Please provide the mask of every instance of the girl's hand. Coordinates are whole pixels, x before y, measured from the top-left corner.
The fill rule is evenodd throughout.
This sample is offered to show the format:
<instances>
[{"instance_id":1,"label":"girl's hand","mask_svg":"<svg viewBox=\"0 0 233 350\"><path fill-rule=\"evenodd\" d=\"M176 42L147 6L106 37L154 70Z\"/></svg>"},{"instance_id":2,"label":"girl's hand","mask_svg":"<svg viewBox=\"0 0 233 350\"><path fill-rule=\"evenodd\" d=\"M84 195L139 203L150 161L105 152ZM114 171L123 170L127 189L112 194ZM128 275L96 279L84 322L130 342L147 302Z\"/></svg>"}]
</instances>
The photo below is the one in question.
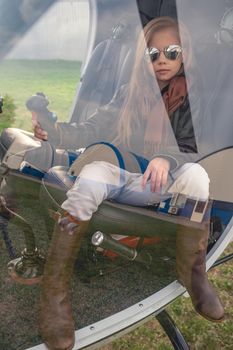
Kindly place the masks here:
<instances>
[{"instance_id":1,"label":"girl's hand","mask_svg":"<svg viewBox=\"0 0 233 350\"><path fill-rule=\"evenodd\" d=\"M44 130L41 128L40 124L37 119L37 115L33 110L32 113L32 122L34 134L35 137L41 140L42 140L46 141L48 138L48 133Z\"/></svg>"},{"instance_id":2,"label":"girl's hand","mask_svg":"<svg viewBox=\"0 0 233 350\"><path fill-rule=\"evenodd\" d=\"M34 123L33 124L34 136L39 139L44 141L48 140L48 133L44 130L43 130L38 122Z\"/></svg>"},{"instance_id":3,"label":"girl's hand","mask_svg":"<svg viewBox=\"0 0 233 350\"><path fill-rule=\"evenodd\" d=\"M150 161L145 172L143 176L142 183L143 190L146 186L146 182L147 184L148 179L150 179L150 186L151 192L160 192L162 187L166 185L168 177L168 173L170 168L170 164L168 160L161 158L157 157Z\"/></svg>"}]
</instances>

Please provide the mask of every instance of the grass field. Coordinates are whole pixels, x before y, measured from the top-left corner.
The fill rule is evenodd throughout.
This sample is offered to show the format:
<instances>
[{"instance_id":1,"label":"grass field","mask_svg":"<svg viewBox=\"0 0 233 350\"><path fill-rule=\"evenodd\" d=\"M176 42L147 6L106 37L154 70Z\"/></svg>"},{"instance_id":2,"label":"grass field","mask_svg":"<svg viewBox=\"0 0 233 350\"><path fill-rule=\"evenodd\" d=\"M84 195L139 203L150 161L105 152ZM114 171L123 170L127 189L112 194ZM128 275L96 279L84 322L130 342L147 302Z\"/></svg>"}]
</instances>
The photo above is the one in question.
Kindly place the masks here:
<instances>
[{"instance_id":1,"label":"grass field","mask_svg":"<svg viewBox=\"0 0 233 350\"><path fill-rule=\"evenodd\" d=\"M213 284L217 289L225 307L226 313L225 321L219 324L215 324L207 321L196 314L192 307L190 299L183 297L177 300L166 309L173 318L189 345L191 350L233 350L233 262L231 261L210 271L209 276ZM169 341L161 327L156 320L152 320L125 336L111 344L101 348L101 350L169 350L173 349ZM233 249L233 244L232 242L227 251L232 253Z\"/></svg>"},{"instance_id":2,"label":"grass field","mask_svg":"<svg viewBox=\"0 0 233 350\"><path fill-rule=\"evenodd\" d=\"M11 126L22 128L26 130L31 130L31 115L25 106L25 102L29 97L37 92L43 92L48 98L50 102L49 109L57 113L59 120L63 121L68 119L72 103L75 95L77 84L80 78L80 62L54 61L39 61L21 60L17 61L13 60L8 60L0 64L0 95L8 94L12 97L16 106L16 118ZM9 126L5 120L3 127Z\"/></svg>"},{"instance_id":3,"label":"grass field","mask_svg":"<svg viewBox=\"0 0 233 350\"><path fill-rule=\"evenodd\" d=\"M50 101L50 109L57 112L60 120L67 120L75 93L77 84L79 80L80 62L46 61L7 61L0 64L0 95L9 94L13 99L16 106L16 115L14 121L9 126L7 119L1 127L12 126L31 130L30 114L26 109L25 102L29 96L39 91L43 91L48 97ZM226 309L226 320L220 324L213 324L198 316L193 310L190 299L184 298L180 298L167 308L169 312L177 323L178 326L183 333L192 350L233 350L233 262L231 261L209 272L210 279L218 289ZM129 334L115 341L109 345L103 346L101 350L168 350L172 348L168 339L156 320L152 320ZM228 252L232 252L233 248L233 243L228 247ZM0 252L2 247L0 243Z\"/></svg>"}]
</instances>

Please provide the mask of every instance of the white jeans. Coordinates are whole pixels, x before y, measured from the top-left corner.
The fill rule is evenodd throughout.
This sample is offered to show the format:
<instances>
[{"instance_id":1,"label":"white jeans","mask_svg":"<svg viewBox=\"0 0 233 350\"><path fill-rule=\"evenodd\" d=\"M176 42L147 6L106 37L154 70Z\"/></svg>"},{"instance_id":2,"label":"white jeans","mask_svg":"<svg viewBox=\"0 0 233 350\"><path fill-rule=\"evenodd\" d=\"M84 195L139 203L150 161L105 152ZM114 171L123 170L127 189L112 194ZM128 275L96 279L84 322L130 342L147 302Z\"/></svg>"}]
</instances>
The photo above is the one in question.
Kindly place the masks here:
<instances>
[{"instance_id":1,"label":"white jeans","mask_svg":"<svg viewBox=\"0 0 233 350\"><path fill-rule=\"evenodd\" d=\"M207 200L209 196L209 180L208 175L204 169L199 164L187 163L181 167L169 177L166 187L159 192L151 192L150 187L150 181L148 181L145 189L143 190L141 184L143 175L138 173L131 173L105 161L95 161L84 166L75 182L73 186L67 193L67 198L62 205L62 208L81 221L85 221L91 218L93 213L97 211L98 207L104 200L109 199L113 200L117 202L135 206L145 206L163 201L171 197L172 193L178 193L183 194L190 198L198 200Z\"/></svg>"}]
</instances>

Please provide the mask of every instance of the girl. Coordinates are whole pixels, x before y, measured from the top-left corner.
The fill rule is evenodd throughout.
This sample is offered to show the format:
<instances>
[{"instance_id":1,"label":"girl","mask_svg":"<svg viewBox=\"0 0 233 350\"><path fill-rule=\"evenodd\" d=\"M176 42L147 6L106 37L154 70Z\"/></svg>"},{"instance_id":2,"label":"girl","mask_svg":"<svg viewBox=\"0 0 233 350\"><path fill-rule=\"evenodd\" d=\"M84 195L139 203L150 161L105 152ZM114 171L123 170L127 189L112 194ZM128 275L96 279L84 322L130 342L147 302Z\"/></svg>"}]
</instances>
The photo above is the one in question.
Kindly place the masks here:
<instances>
[{"instance_id":1,"label":"girl","mask_svg":"<svg viewBox=\"0 0 233 350\"><path fill-rule=\"evenodd\" d=\"M94 161L83 168L73 187L67 192L67 199L62 205L65 213L56 226L46 264L43 278L41 298L40 327L45 341L50 349L71 349L74 343L74 325L68 293L70 280L76 255L92 215L106 198L122 203L143 206L149 203L158 203L170 197L174 193L180 193L196 200L208 201L209 192L209 179L204 169L197 164L189 163L191 159L197 155L198 134L195 138L193 124L197 125L198 107L198 100L191 114L189 101L191 97L195 103L195 88L191 73L193 63L189 36L183 25L168 17L160 17L147 24L139 38L132 77L128 87L119 122L117 142L129 150L133 151L150 160L143 175L124 170L111 163L102 161ZM177 254L176 261L178 277L189 293L196 310L205 317L213 321L223 320L224 310L218 297L209 283L205 270L205 257L209 231L209 221L201 225L205 229L188 228L184 230L180 229L177 235ZM189 77L184 77L184 65L189 73ZM126 91L124 87L119 94L122 98ZM155 93L157 85L160 93ZM180 31L183 42L181 46ZM189 97L187 91L189 85Z\"/></svg>"}]
</instances>

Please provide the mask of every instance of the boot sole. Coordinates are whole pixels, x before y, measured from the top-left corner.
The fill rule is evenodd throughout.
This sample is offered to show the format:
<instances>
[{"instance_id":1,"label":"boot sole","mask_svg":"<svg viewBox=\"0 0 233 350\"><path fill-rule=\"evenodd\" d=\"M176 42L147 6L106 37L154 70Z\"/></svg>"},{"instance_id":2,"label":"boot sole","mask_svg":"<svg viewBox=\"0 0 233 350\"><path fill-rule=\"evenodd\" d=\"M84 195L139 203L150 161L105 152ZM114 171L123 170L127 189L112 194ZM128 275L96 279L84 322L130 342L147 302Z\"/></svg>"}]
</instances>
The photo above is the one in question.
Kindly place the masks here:
<instances>
[{"instance_id":1,"label":"boot sole","mask_svg":"<svg viewBox=\"0 0 233 350\"><path fill-rule=\"evenodd\" d=\"M201 316L207 320L215 323L220 323L224 321L225 320L225 316L221 317L223 318L217 319L213 319L207 316L198 310L196 309L194 310Z\"/></svg>"},{"instance_id":2,"label":"boot sole","mask_svg":"<svg viewBox=\"0 0 233 350\"><path fill-rule=\"evenodd\" d=\"M49 350L61 350L61 348L56 348L52 346L52 348L50 343L49 345L49 343L45 341L46 342L44 342L48 349ZM72 350L74 346L75 342L75 339L74 339L72 344L67 348L63 348L62 350Z\"/></svg>"},{"instance_id":3,"label":"boot sole","mask_svg":"<svg viewBox=\"0 0 233 350\"><path fill-rule=\"evenodd\" d=\"M47 345L48 350L61 350L61 348L58 348L50 347L48 343L46 342L45 341L46 347ZM63 348L62 350L72 350L75 344L75 341L72 346L71 344L71 346L67 348Z\"/></svg>"}]
</instances>

